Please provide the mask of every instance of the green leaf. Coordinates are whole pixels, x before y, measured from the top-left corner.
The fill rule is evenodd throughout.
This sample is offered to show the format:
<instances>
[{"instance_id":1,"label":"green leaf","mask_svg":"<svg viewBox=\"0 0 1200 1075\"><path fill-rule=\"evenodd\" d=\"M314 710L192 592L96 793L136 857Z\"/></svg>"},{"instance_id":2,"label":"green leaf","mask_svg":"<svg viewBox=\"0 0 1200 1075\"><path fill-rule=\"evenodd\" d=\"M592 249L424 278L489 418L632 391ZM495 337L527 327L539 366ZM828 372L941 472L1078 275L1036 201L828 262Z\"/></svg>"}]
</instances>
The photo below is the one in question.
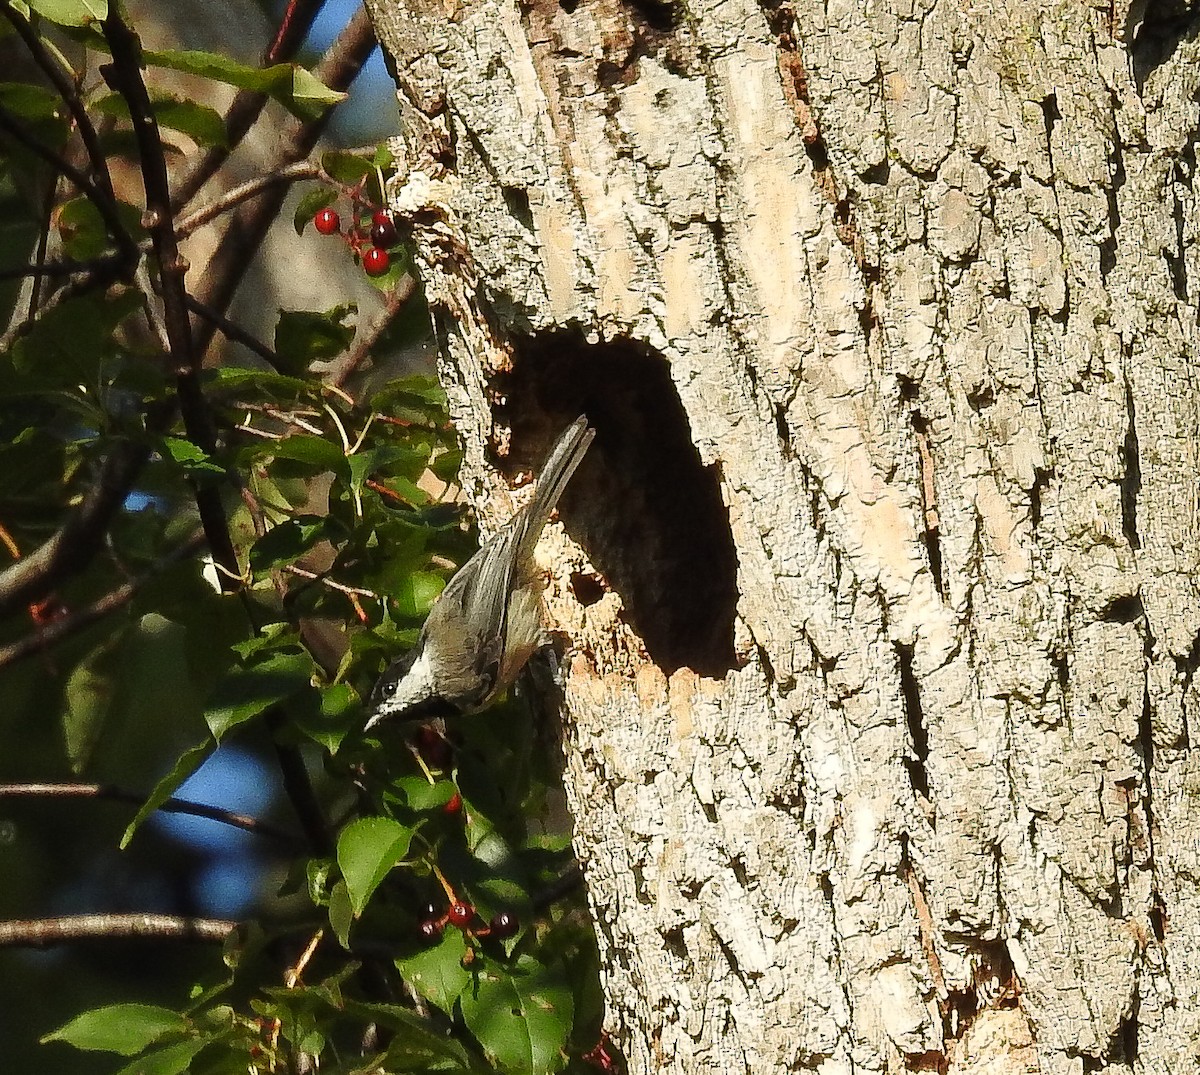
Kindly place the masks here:
<instances>
[{"instance_id":1,"label":"green leaf","mask_svg":"<svg viewBox=\"0 0 1200 1075\"><path fill-rule=\"evenodd\" d=\"M393 607L398 615L414 618L420 618L427 614L434 601L445 586L445 580L440 574L424 571L413 571L394 594Z\"/></svg>"},{"instance_id":2,"label":"green leaf","mask_svg":"<svg viewBox=\"0 0 1200 1075\"><path fill-rule=\"evenodd\" d=\"M254 388L273 399L293 400L302 396L311 386L303 379L282 375L271 371L232 366L223 366L216 370L205 371L205 379L216 387L242 393Z\"/></svg>"},{"instance_id":3,"label":"green leaf","mask_svg":"<svg viewBox=\"0 0 1200 1075\"><path fill-rule=\"evenodd\" d=\"M193 1059L207 1043L203 1038L197 1038L168 1045L152 1051L143 1055L121 1069L115 1075L183 1075L188 1072Z\"/></svg>"},{"instance_id":4,"label":"green leaf","mask_svg":"<svg viewBox=\"0 0 1200 1075\"><path fill-rule=\"evenodd\" d=\"M211 741L207 741L188 750L178 758L172 770L160 780L145 802L139 809L123 834L119 845L122 850L126 848L145 819L155 813L158 809L204 761L215 746Z\"/></svg>"},{"instance_id":5,"label":"green leaf","mask_svg":"<svg viewBox=\"0 0 1200 1075\"><path fill-rule=\"evenodd\" d=\"M415 830L387 817L360 818L346 826L339 836L337 846L337 860L346 884L355 918L360 916L368 900L385 876L406 855Z\"/></svg>"},{"instance_id":6,"label":"green leaf","mask_svg":"<svg viewBox=\"0 0 1200 1075\"><path fill-rule=\"evenodd\" d=\"M79 773L85 768L102 733L116 693L119 674L117 655L124 638L124 632L119 630L104 639L78 662L67 680L65 691L66 710L62 719L67 755L73 771Z\"/></svg>"},{"instance_id":7,"label":"green leaf","mask_svg":"<svg viewBox=\"0 0 1200 1075\"><path fill-rule=\"evenodd\" d=\"M16 82L0 82L0 103L7 111L24 120L50 120L59 118L64 106L58 94L32 83Z\"/></svg>"},{"instance_id":8,"label":"green leaf","mask_svg":"<svg viewBox=\"0 0 1200 1075\"><path fill-rule=\"evenodd\" d=\"M164 454L190 474L195 475L224 475L226 472L224 468L212 462L210 456L199 447L190 441L182 438L167 436L162 438L162 446Z\"/></svg>"},{"instance_id":9,"label":"green leaf","mask_svg":"<svg viewBox=\"0 0 1200 1075\"><path fill-rule=\"evenodd\" d=\"M334 204L338 197L337 191L325 186L313 187L298 200L294 214L293 223L297 235L302 235L313 219L318 210Z\"/></svg>"},{"instance_id":10,"label":"green leaf","mask_svg":"<svg viewBox=\"0 0 1200 1075\"><path fill-rule=\"evenodd\" d=\"M81 26L104 19L108 14L108 0L26 0L30 8L47 19L60 25L73 26Z\"/></svg>"},{"instance_id":11,"label":"green leaf","mask_svg":"<svg viewBox=\"0 0 1200 1075\"><path fill-rule=\"evenodd\" d=\"M353 324L346 324L347 318L358 312L355 304L343 304L324 312L281 310L275 331L274 350L290 371L302 372L313 361L326 360L341 354L351 344L356 330Z\"/></svg>"},{"instance_id":12,"label":"green leaf","mask_svg":"<svg viewBox=\"0 0 1200 1075\"><path fill-rule=\"evenodd\" d=\"M325 536L328 521L324 516L302 515L284 521L272 527L261 537L256 540L249 553L249 564L252 570L261 571L295 561Z\"/></svg>"},{"instance_id":13,"label":"green leaf","mask_svg":"<svg viewBox=\"0 0 1200 1075\"><path fill-rule=\"evenodd\" d=\"M462 934L454 929L446 929L438 944L418 950L414 955L396 960L396 965L406 981L410 982L426 999L448 1014L452 1013L454 1004L471 981L472 975L462 964L464 941Z\"/></svg>"},{"instance_id":14,"label":"green leaf","mask_svg":"<svg viewBox=\"0 0 1200 1075\"><path fill-rule=\"evenodd\" d=\"M374 162L363 155L340 150L333 150L322 154L321 167L330 177L351 187L366 177L374 176L375 172Z\"/></svg>"},{"instance_id":15,"label":"green leaf","mask_svg":"<svg viewBox=\"0 0 1200 1075\"><path fill-rule=\"evenodd\" d=\"M535 1075L557 1071L566 1062L562 1051L571 1029L573 1013L572 993L559 976L526 954L510 969L491 962L479 975L474 987L463 992L459 999L464 1021L488 1054L504 1067Z\"/></svg>"},{"instance_id":16,"label":"green leaf","mask_svg":"<svg viewBox=\"0 0 1200 1075\"><path fill-rule=\"evenodd\" d=\"M271 452L276 458L293 460L316 466L324 470L338 471L345 464L345 456L341 447L326 439L314 435L298 434L281 439L272 445Z\"/></svg>"},{"instance_id":17,"label":"green leaf","mask_svg":"<svg viewBox=\"0 0 1200 1075\"><path fill-rule=\"evenodd\" d=\"M447 484L454 482L457 478L462 462L463 454L460 449L453 449L441 453L433 459L430 465L430 469L434 475Z\"/></svg>"},{"instance_id":18,"label":"green leaf","mask_svg":"<svg viewBox=\"0 0 1200 1075\"><path fill-rule=\"evenodd\" d=\"M344 880L339 880L331 891L328 903L328 915L331 927L343 948L349 949L349 935L354 917L354 913L347 885Z\"/></svg>"},{"instance_id":19,"label":"green leaf","mask_svg":"<svg viewBox=\"0 0 1200 1075\"><path fill-rule=\"evenodd\" d=\"M277 653L250 667L234 666L218 683L206 706L204 717L214 737L218 742L232 729L309 686L314 671L312 660L306 653Z\"/></svg>"},{"instance_id":20,"label":"green leaf","mask_svg":"<svg viewBox=\"0 0 1200 1075\"><path fill-rule=\"evenodd\" d=\"M356 727L361 726L363 719L361 701L357 693L347 683L336 683L320 691L317 706L293 705L291 714L293 722L301 732L332 754L336 754L346 736ZM312 695L300 700L305 703Z\"/></svg>"},{"instance_id":21,"label":"green leaf","mask_svg":"<svg viewBox=\"0 0 1200 1075\"><path fill-rule=\"evenodd\" d=\"M431 784L425 774L412 774L397 778L392 783L392 788L403 795L405 803L410 809L421 812L434 810L445 805L460 789L450 780L440 780Z\"/></svg>"},{"instance_id":22,"label":"green leaf","mask_svg":"<svg viewBox=\"0 0 1200 1075\"><path fill-rule=\"evenodd\" d=\"M165 1008L133 1003L111 1005L82 1013L57 1030L43 1037L42 1042L63 1041L81 1050L113 1052L130 1057L167 1035L186 1032L189 1024L180 1013Z\"/></svg>"},{"instance_id":23,"label":"green leaf","mask_svg":"<svg viewBox=\"0 0 1200 1075\"><path fill-rule=\"evenodd\" d=\"M148 613L118 632L89 655L68 681L66 731L69 754L77 771L88 763L94 745L112 753L121 737L142 735L149 728L158 724L166 712L180 728L199 723L199 705L190 671L187 632L183 626L158 613Z\"/></svg>"},{"instance_id":24,"label":"green leaf","mask_svg":"<svg viewBox=\"0 0 1200 1075\"><path fill-rule=\"evenodd\" d=\"M143 59L146 64L184 72L268 95L279 102L300 119L308 121L317 119L331 106L343 101L347 95L329 88L304 68L290 64L280 64L261 69L240 63L228 57L211 52L179 50L144 50Z\"/></svg>"},{"instance_id":25,"label":"green leaf","mask_svg":"<svg viewBox=\"0 0 1200 1075\"><path fill-rule=\"evenodd\" d=\"M188 136L200 146L206 148L215 146L224 148L228 145L224 120L216 110L199 102L168 97L158 97L153 102L154 115L159 125L182 133Z\"/></svg>"},{"instance_id":26,"label":"green leaf","mask_svg":"<svg viewBox=\"0 0 1200 1075\"><path fill-rule=\"evenodd\" d=\"M64 301L44 313L30 331L15 343L11 352L14 369L27 378L31 388L72 388L79 384L91 384L95 379L95 367L102 358L116 353L112 337L115 328L128 316L141 307L141 297L132 289L99 302L95 295L81 296Z\"/></svg>"},{"instance_id":27,"label":"green leaf","mask_svg":"<svg viewBox=\"0 0 1200 1075\"><path fill-rule=\"evenodd\" d=\"M220 114L212 108L196 101L186 100L167 95L152 94L153 113L159 126L178 131L187 135L202 147L226 146L226 129ZM93 103L96 110L107 116L128 120L130 116L126 99L121 94L110 94Z\"/></svg>"}]
</instances>

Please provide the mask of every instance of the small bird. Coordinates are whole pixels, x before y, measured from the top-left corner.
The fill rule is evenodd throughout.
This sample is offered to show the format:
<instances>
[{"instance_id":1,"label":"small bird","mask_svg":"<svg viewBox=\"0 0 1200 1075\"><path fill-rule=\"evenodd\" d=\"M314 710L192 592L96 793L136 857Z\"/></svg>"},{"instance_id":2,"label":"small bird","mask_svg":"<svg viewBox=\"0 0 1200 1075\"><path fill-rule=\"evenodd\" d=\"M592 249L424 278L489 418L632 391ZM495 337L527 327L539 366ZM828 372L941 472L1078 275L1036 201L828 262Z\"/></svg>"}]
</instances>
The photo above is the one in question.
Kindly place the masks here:
<instances>
[{"instance_id":1,"label":"small bird","mask_svg":"<svg viewBox=\"0 0 1200 1075\"><path fill-rule=\"evenodd\" d=\"M392 663L377 682L369 702L371 714L364 731L394 717L429 718L466 714L482 709L513 683L530 656L545 640L541 616L542 580L532 557L539 536L596 434L581 415L562 432L546 458L532 499L519 511L459 569L433 604L413 649Z\"/></svg>"}]
</instances>

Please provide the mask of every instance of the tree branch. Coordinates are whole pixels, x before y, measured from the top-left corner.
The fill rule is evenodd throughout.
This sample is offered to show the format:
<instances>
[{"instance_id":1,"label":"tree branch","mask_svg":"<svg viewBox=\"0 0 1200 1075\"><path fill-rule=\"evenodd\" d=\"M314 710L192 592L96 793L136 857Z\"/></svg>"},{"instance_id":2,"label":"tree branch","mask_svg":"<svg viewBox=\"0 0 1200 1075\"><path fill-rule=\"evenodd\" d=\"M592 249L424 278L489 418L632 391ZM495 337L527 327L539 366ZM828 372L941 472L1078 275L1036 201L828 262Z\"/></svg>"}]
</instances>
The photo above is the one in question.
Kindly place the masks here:
<instances>
[{"instance_id":1,"label":"tree branch","mask_svg":"<svg viewBox=\"0 0 1200 1075\"><path fill-rule=\"evenodd\" d=\"M364 332L357 334L351 346L329 364L321 379L327 384L339 389L367 358L391 323L417 292L417 282L411 274L401 278L385 297L385 307L381 314Z\"/></svg>"},{"instance_id":2,"label":"tree branch","mask_svg":"<svg viewBox=\"0 0 1200 1075\"><path fill-rule=\"evenodd\" d=\"M127 102L139 151L147 217L158 269L164 318L175 375L180 411L189 439L208 454L216 450L216 434L199 381L199 353L195 347L184 282L187 263L179 253L172 212L168 172L159 131L141 71L141 43L113 5L102 26L114 61L104 69L111 83ZM218 486L197 484L194 494L210 550L219 568L222 588L232 591L240 585L240 571Z\"/></svg>"},{"instance_id":3,"label":"tree branch","mask_svg":"<svg viewBox=\"0 0 1200 1075\"><path fill-rule=\"evenodd\" d=\"M143 938L211 942L221 943L237 926L237 922L160 914L89 914L46 919L0 921L0 947L39 947L82 940Z\"/></svg>"},{"instance_id":4,"label":"tree branch","mask_svg":"<svg viewBox=\"0 0 1200 1075\"><path fill-rule=\"evenodd\" d=\"M188 308L199 317L210 323L228 340L240 344L264 360L275 372L286 375L287 371L277 354L254 336L221 314L205 305L193 296L189 295L187 299Z\"/></svg>"},{"instance_id":5,"label":"tree branch","mask_svg":"<svg viewBox=\"0 0 1200 1075\"><path fill-rule=\"evenodd\" d=\"M15 642L0 648L0 670L34 653L41 652L84 629L125 605L136 594L138 590L168 567L201 548L205 542L203 532L197 532L140 576L125 583L87 606L41 627Z\"/></svg>"},{"instance_id":6,"label":"tree branch","mask_svg":"<svg viewBox=\"0 0 1200 1075\"><path fill-rule=\"evenodd\" d=\"M319 165L307 160L299 160L269 173L247 181L233 188L203 207L177 221L176 232L183 239L217 217L269 188L279 184L290 184L299 180L319 177L324 173Z\"/></svg>"},{"instance_id":7,"label":"tree branch","mask_svg":"<svg viewBox=\"0 0 1200 1075\"><path fill-rule=\"evenodd\" d=\"M256 199L247 202L228 221L225 233L196 290L196 297L208 308L221 312L227 310L269 227L278 214L286 192L281 188L270 188ZM343 91L352 83L376 45L374 31L367 13L361 7L315 68L314 73L330 88ZM273 160L267 163L266 172L276 172L309 156L324 130L332 111L328 110L320 119L305 124L289 116L277 133L278 147ZM210 325L197 327L197 350L202 353L206 351L215 329Z\"/></svg>"},{"instance_id":8,"label":"tree branch","mask_svg":"<svg viewBox=\"0 0 1200 1075\"><path fill-rule=\"evenodd\" d=\"M177 187L175 207L180 208L190 202L210 178L218 171L260 116L268 100L267 95L243 89L236 95L225 118L225 145L211 147L189 173L183 177ZM282 18L274 40L263 55L264 66L290 60L297 53L325 0L290 0Z\"/></svg>"},{"instance_id":9,"label":"tree branch","mask_svg":"<svg viewBox=\"0 0 1200 1075\"><path fill-rule=\"evenodd\" d=\"M144 795L112 785L80 783L59 784L55 783L22 783L18 784L0 784L0 798L86 798L126 803L141 806L147 801ZM299 842L295 837L271 824L247 815L189 800L171 797L157 808L164 813L176 813L204 818L259 835L285 845L294 850L298 848Z\"/></svg>"},{"instance_id":10,"label":"tree branch","mask_svg":"<svg viewBox=\"0 0 1200 1075\"><path fill-rule=\"evenodd\" d=\"M0 618L43 598L63 580L87 565L100 547L113 517L124 503L141 468L150 454L146 444L123 441L115 445L102 463L95 483L69 513L59 530L36 550L0 573Z\"/></svg>"}]
</instances>

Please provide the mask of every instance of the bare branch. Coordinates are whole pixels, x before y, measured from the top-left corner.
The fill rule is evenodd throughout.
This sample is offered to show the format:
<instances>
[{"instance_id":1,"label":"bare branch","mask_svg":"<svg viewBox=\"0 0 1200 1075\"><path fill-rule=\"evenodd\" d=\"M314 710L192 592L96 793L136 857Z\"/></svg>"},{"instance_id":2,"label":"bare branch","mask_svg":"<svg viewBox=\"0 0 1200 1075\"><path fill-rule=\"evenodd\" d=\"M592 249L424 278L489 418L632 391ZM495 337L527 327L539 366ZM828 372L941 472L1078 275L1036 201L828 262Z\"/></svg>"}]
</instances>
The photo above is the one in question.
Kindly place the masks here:
<instances>
[{"instance_id":1,"label":"bare branch","mask_svg":"<svg viewBox=\"0 0 1200 1075\"><path fill-rule=\"evenodd\" d=\"M141 807L147 799L144 795L112 785L81 783L22 783L18 784L0 784L0 798L86 798L127 803ZM172 797L158 807L159 811L201 817L268 838L294 849L299 845L296 838L271 824L250 816L210 805Z\"/></svg>"},{"instance_id":2,"label":"bare branch","mask_svg":"<svg viewBox=\"0 0 1200 1075\"><path fill-rule=\"evenodd\" d=\"M299 180L315 178L323 175L323 170L315 163L305 160L301 160L287 165L273 172L247 181L231 189L220 197L178 221L176 225L176 233L183 239L222 214L274 186L282 184L289 185Z\"/></svg>"},{"instance_id":3,"label":"bare branch","mask_svg":"<svg viewBox=\"0 0 1200 1075\"><path fill-rule=\"evenodd\" d=\"M195 345L183 279L188 265L179 252L172 211L167 165L153 108L141 72L141 43L114 5L103 23L105 36L112 51L113 62L106 70L111 84L125 98L138 145L153 252L158 266L164 320L175 375L180 411L189 439L208 454L216 449L216 434L199 381L199 352ZM195 490L196 501L211 553L218 566L223 588L236 589L241 575L218 486L198 485Z\"/></svg>"},{"instance_id":4,"label":"bare branch","mask_svg":"<svg viewBox=\"0 0 1200 1075\"><path fill-rule=\"evenodd\" d=\"M251 334L226 317L202 303L193 296L187 295L187 304L189 309L203 319L211 324L227 339L242 345L264 360L275 372L286 375L287 371L276 353Z\"/></svg>"},{"instance_id":5,"label":"bare branch","mask_svg":"<svg viewBox=\"0 0 1200 1075\"><path fill-rule=\"evenodd\" d=\"M351 346L341 355L330 363L323 376L324 383L333 387L341 387L345 382L371 354L379 340L394 319L418 291L415 278L410 274L401 278L385 297L385 308L375 321L364 331L357 334Z\"/></svg>"},{"instance_id":6,"label":"bare branch","mask_svg":"<svg viewBox=\"0 0 1200 1075\"><path fill-rule=\"evenodd\" d=\"M204 534L198 531L176 549L158 561L146 572L137 579L133 579L101 597L91 604L59 619L53 621L15 642L0 648L0 669L50 647L82 630L122 607L149 581L170 565L197 551L204 545Z\"/></svg>"},{"instance_id":7,"label":"bare branch","mask_svg":"<svg viewBox=\"0 0 1200 1075\"><path fill-rule=\"evenodd\" d=\"M210 178L218 171L260 116L269 98L263 94L243 89L235 98L225 118L225 145L211 147L187 176L181 180L177 187L175 207L180 208L190 202ZM275 38L264 54L264 65L288 61L296 55L325 0L290 0L283 16Z\"/></svg>"},{"instance_id":8,"label":"bare branch","mask_svg":"<svg viewBox=\"0 0 1200 1075\"><path fill-rule=\"evenodd\" d=\"M0 947L37 947L83 940L116 940L134 938L199 941L221 943L237 926L237 922L149 913L143 914L89 914L46 919L0 921Z\"/></svg>"}]
</instances>

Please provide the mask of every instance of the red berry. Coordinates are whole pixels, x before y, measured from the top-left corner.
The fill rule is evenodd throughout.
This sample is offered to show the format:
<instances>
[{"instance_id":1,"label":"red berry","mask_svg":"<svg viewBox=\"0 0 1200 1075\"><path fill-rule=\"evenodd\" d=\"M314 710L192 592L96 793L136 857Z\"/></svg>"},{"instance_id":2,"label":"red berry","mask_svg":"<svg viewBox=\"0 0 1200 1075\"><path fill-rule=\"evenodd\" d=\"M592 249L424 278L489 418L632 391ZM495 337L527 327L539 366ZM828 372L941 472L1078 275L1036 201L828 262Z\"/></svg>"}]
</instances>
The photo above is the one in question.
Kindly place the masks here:
<instances>
[{"instance_id":1,"label":"red berry","mask_svg":"<svg viewBox=\"0 0 1200 1075\"><path fill-rule=\"evenodd\" d=\"M393 219L388 212L381 210L373 214L370 235L372 242L378 247L388 249L395 244L397 236L396 228Z\"/></svg>"},{"instance_id":2,"label":"red berry","mask_svg":"<svg viewBox=\"0 0 1200 1075\"><path fill-rule=\"evenodd\" d=\"M494 915L490 922L490 934L499 939L505 939L511 937L519 931L519 921L516 915L507 911L501 911Z\"/></svg>"},{"instance_id":3,"label":"red berry","mask_svg":"<svg viewBox=\"0 0 1200 1075\"><path fill-rule=\"evenodd\" d=\"M326 207L317 211L313 219L314 227L320 234L329 235L337 233L340 228L340 219L338 213L331 208Z\"/></svg>"},{"instance_id":4,"label":"red berry","mask_svg":"<svg viewBox=\"0 0 1200 1075\"><path fill-rule=\"evenodd\" d=\"M448 801L444 804L443 811L448 814L456 814L462 809L462 799L459 793L455 792Z\"/></svg>"},{"instance_id":5,"label":"red berry","mask_svg":"<svg viewBox=\"0 0 1200 1075\"><path fill-rule=\"evenodd\" d=\"M418 928L421 935L424 939L431 942L440 939L443 930L442 923L437 919L428 919L420 923Z\"/></svg>"},{"instance_id":6,"label":"red berry","mask_svg":"<svg viewBox=\"0 0 1200 1075\"><path fill-rule=\"evenodd\" d=\"M423 725L418 731L416 736L418 749L426 764L435 769L444 769L449 765L452 757L451 746L435 727L428 725Z\"/></svg>"},{"instance_id":7,"label":"red berry","mask_svg":"<svg viewBox=\"0 0 1200 1075\"><path fill-rule=\"evenodd\" d=\"M474 917L474 908L469 904L462 901L456 901L450 907L447 913L447 918L450 923L461 929L469 925Z\"/></svg>"},{"instance_id":8,"label":"red berry","mask_svg":"<svg viewBox=\"0 0 1200 1075\"><path fill-rule=\"evenodd\" d=\"M386 273L390 266L390 258L387 251L377 246L372 246L363 256L363 267L366 273L371 276L380 276Z\"/></svg>"}]
</instances>

